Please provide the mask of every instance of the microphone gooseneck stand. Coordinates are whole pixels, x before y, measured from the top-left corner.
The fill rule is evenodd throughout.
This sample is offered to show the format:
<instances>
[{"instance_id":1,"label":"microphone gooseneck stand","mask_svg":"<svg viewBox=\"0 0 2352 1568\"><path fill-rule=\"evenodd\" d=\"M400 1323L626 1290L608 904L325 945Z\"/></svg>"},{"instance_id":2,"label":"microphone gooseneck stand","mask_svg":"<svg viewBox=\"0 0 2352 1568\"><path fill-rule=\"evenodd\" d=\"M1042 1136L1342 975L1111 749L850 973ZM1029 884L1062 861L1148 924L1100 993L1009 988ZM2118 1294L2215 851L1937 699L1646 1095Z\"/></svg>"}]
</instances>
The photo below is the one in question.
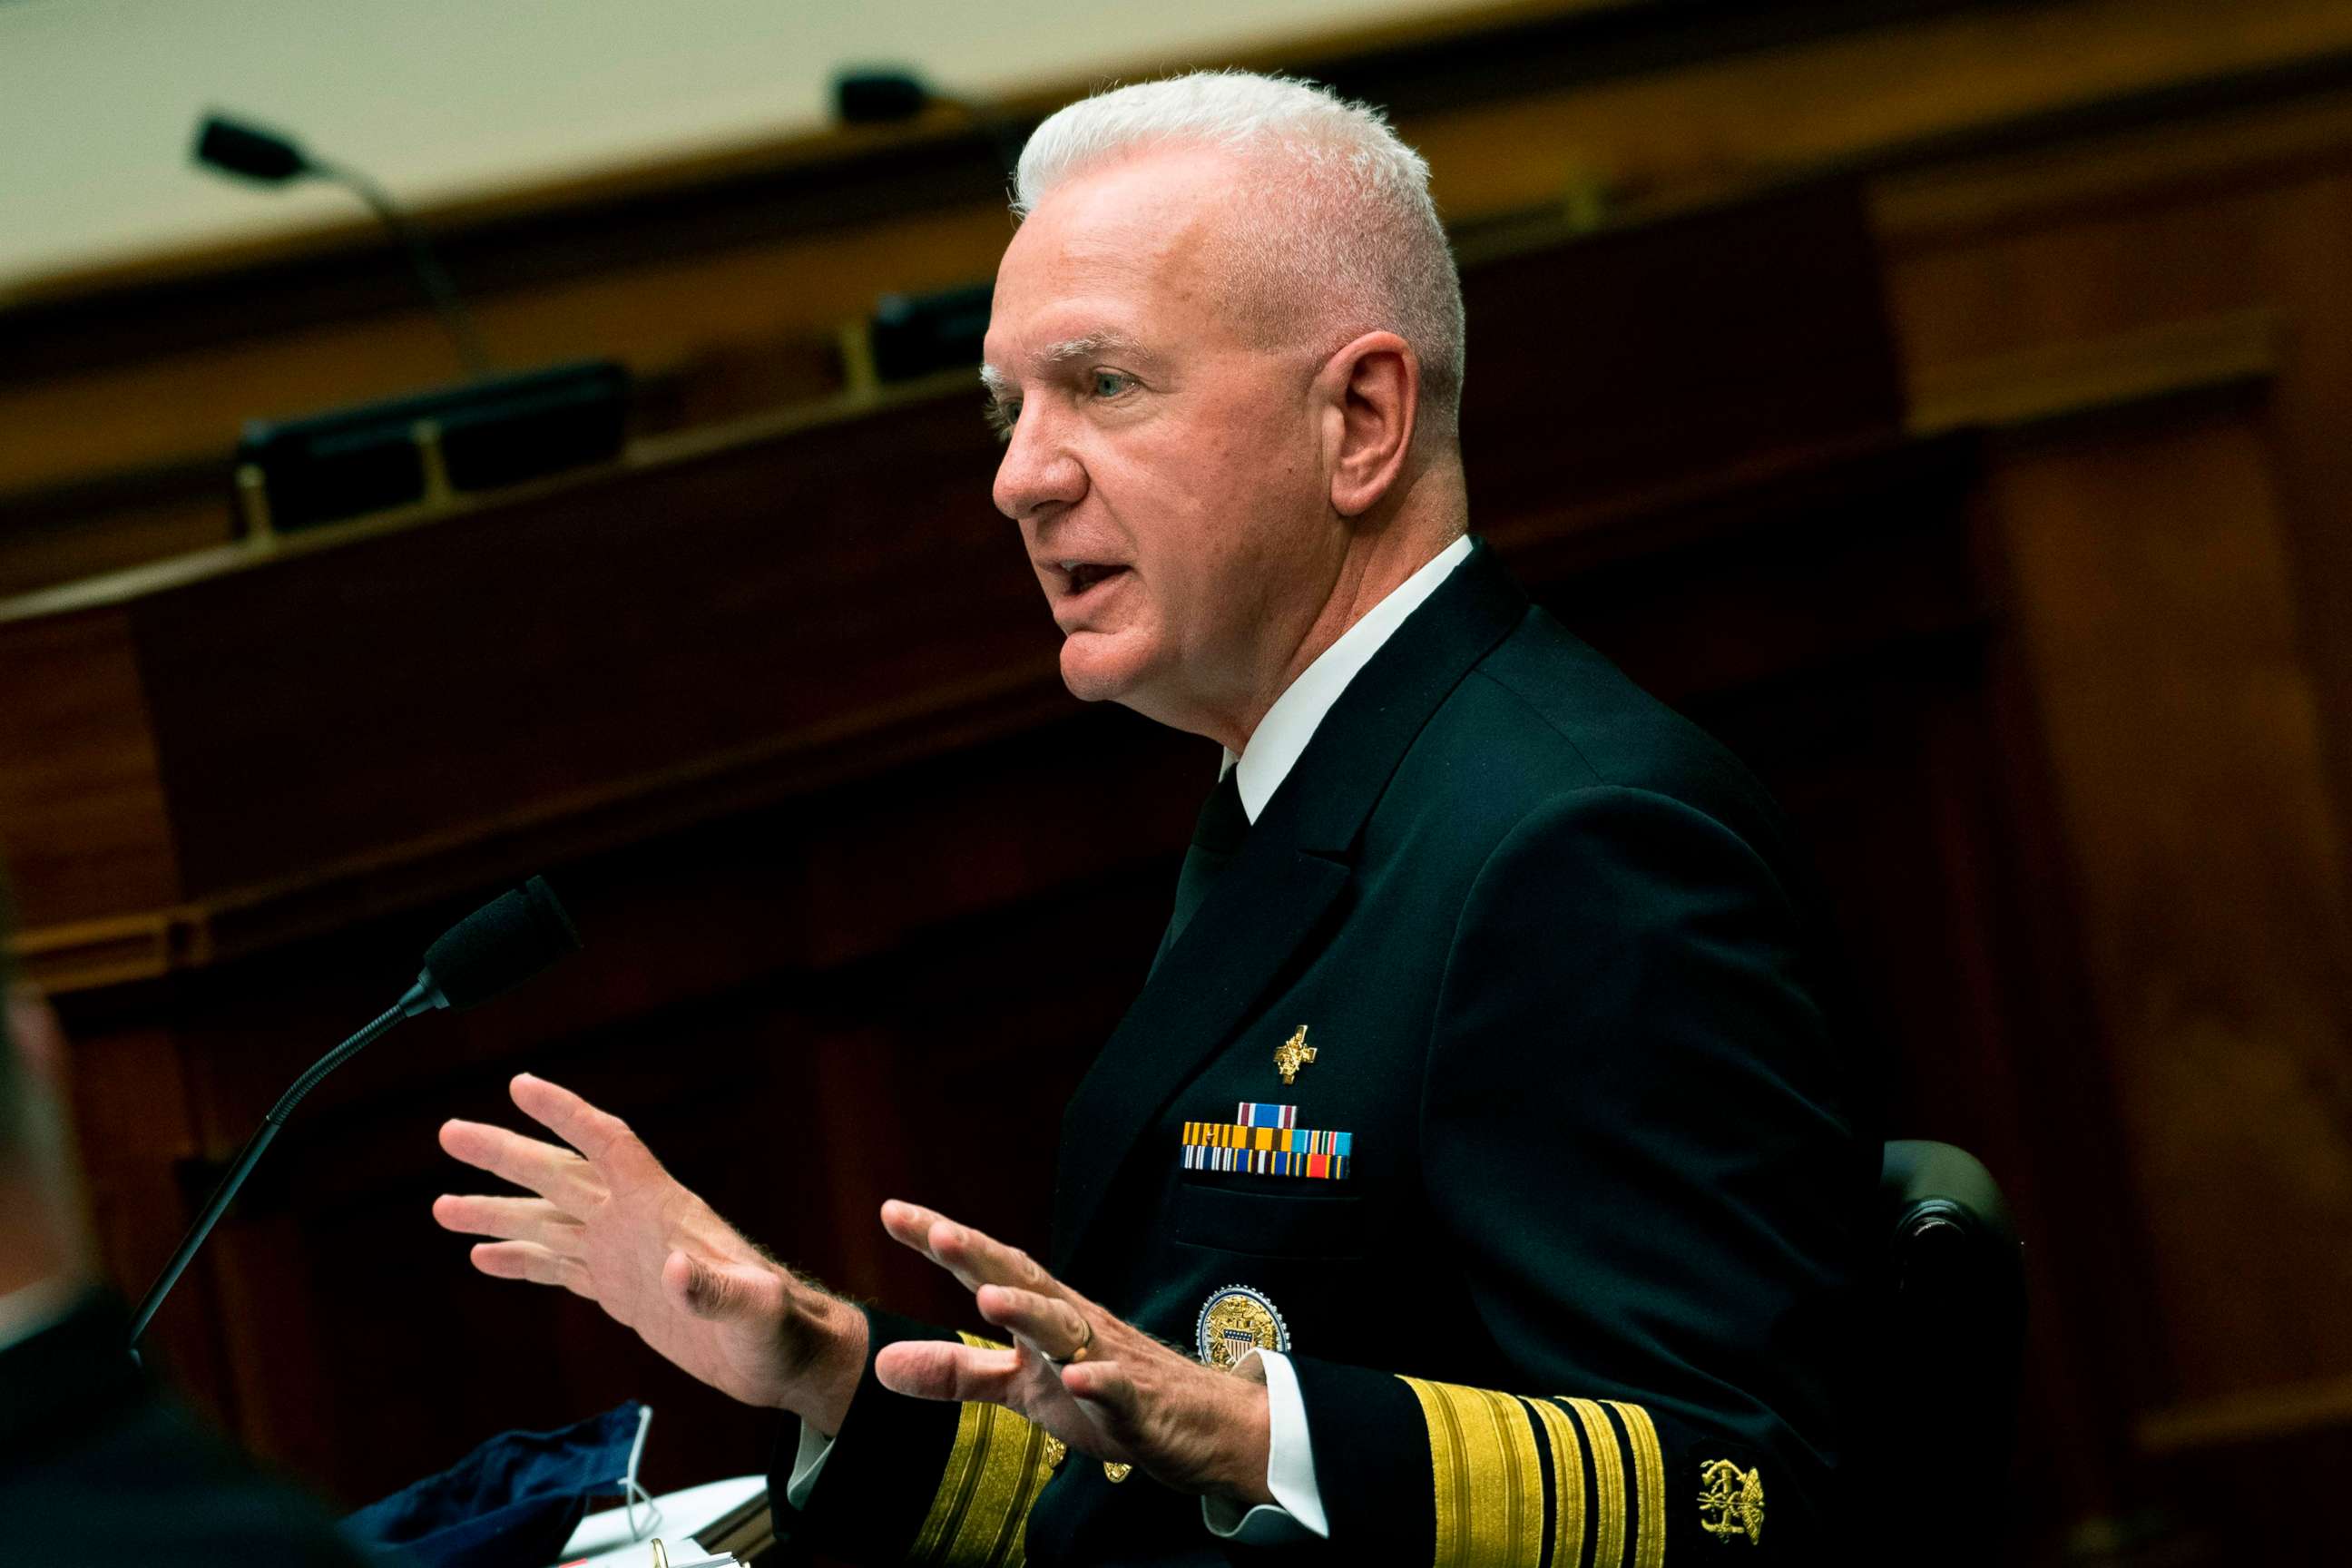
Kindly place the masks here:
<instances>
[{"instance_id":1,"label":"microphone gooseneck stand","mask_svg":"<svg viewBox=\"0 0 2352 1568\"><path fill-rule=\"evenodd\" d=\"M288 1089L245 1143L190 1229L139 1306L132 1319L129 1338L134 1347L158 1309L233 1200L294 1109L325 1077L407 1017L437 1005L431 991L421 979L404 998L323 1057Z\"/></svg>"},{"instance_id":2,"label":"microphone gooseneck stand","mask_svg":"<svg viewBox=\"0 0 2352 1568\"><path fill-rule=\"evenodd\" d=\"M442 1007L463 1010L512 989L581 945L568 913L542 878L535 877L478 909L445 932L426 952L424 969L399 1001L320 1058L288 1088L239 1152L183 1241L135 1311L128 1340L134 1359L138 1341L167 1296L298 1105L326 1077L407 1017Z\"/></svg>"}]
</instances>

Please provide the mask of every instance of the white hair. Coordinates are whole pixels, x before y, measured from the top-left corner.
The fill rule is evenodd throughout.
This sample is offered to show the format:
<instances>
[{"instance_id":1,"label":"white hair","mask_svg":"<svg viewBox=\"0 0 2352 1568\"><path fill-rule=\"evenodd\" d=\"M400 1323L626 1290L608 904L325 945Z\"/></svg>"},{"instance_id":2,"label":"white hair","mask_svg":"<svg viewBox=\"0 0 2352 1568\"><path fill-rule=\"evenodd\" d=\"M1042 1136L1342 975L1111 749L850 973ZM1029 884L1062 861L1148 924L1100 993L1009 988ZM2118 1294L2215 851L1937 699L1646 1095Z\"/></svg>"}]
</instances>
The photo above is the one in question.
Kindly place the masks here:
<instances>
[{"instance_id":1,"label":"white hair","mask_svg":"<svg viewBox=\"0 0 2352 1568\"><path fill-rule=\"evenodd\" d=\"M1456 268L1429 191L1426 160L1398 138L1381 111L1303 80L1231 70L1202 72L1113 89L1061 109L1037 127L1020 157L1012 207L1024 217L1060 184L1102 165L1164 146L1205 146L1232 154L1253 176L1236 194L1225 231L1231 307L1275 346L1335 350L1367 331L1392 331L1412 346L1422 368L1422 427L1449 441L1455 432L1465 362L1464 310Z\"/></svg>"}]
</instances>

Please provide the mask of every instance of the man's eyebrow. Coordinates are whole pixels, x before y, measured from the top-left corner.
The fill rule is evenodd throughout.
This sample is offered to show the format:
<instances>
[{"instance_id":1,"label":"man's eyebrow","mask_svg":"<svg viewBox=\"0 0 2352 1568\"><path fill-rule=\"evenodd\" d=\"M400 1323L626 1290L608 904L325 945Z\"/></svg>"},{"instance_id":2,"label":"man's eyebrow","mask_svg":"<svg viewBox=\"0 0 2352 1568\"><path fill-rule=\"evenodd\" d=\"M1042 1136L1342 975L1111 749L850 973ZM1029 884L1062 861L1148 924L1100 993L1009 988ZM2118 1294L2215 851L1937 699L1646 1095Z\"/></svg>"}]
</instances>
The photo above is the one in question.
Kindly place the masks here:
<instances>
[{"instance_id":1,"label":"man's eyebrow","mask_svg":"<svg viewBox=\"0 0 2352 1568\"><path fill-rule=\"evenodd\" d=\"M1119 333L1106 331L1087 333L1047 345L1031 357L1041 369L1052 369L1106 353L1141 361L1155 358L1140 343ZM984 363L979 369L980 380L992 397L1003 402L1015 395L1014 379L992 364Z\"/></svg>"},{"instance_id":2,"label":"man's eyebrow","mask_svg":"<svg viewBox=\"0 0 2352 1568\"><path fill-rule=\"evenodd\" d=\"M1145 350L1131 339L1112 331L1097 331L1048 345L1038 353L1037 360L1043 365L1057 366L1074 361L1108 353L1131 357L1144 356Z\"/></svg>"}]
</instances>

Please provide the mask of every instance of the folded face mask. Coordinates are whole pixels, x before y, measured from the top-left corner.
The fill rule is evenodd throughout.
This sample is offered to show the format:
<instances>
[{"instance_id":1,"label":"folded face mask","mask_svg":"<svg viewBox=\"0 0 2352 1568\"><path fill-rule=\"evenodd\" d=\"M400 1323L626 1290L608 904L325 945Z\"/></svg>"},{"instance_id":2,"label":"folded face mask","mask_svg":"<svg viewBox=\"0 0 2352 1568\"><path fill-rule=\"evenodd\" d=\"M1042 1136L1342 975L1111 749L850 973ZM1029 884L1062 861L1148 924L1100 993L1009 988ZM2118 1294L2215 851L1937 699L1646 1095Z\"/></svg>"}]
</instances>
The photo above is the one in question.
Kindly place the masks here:
<instances>
[{"instance_id":1,"label":"folded face mask","mask_svg":"<svg viewBox=\"0 0 2352 1568\"><path fill-rule=\"evenodd\" d=\"M506 1432L482 1444L456 1465L348 1516L341 1526L347 1536L363 1545L394 1549L401 1559L420 1568L538 1568L555 1560L583 1518L590 1497L618 1492L629 1476L633 1450L643 1423L644 1406L634 1400L601 1415L551 1432Z\"/></svg>"}]
</instances>

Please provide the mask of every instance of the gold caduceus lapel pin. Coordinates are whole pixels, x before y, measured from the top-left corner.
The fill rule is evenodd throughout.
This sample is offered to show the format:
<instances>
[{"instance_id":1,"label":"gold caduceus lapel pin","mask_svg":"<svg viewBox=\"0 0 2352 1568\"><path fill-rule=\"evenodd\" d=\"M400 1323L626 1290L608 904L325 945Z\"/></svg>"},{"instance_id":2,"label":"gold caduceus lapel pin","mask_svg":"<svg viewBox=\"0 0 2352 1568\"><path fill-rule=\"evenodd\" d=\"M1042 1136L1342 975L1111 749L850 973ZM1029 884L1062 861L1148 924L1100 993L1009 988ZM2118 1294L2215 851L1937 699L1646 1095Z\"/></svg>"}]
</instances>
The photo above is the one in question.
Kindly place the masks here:
<instances>
[{"instance_id":1,"label":"gold caduceus lapel pin","mask_svg":"<svg viewBox=\"0 0 2352 1568\"><path fill-rule=\"evenodd\" d=\"M1274 1054L1274 1062L1284 1084L1288 1085L1294 1083L1299 1069L1317 1059L1317 1048L1307 1044L1308 1026L1302 1024L1291 1037L1276 1048Z\"/></svg>"}]
</instances>

